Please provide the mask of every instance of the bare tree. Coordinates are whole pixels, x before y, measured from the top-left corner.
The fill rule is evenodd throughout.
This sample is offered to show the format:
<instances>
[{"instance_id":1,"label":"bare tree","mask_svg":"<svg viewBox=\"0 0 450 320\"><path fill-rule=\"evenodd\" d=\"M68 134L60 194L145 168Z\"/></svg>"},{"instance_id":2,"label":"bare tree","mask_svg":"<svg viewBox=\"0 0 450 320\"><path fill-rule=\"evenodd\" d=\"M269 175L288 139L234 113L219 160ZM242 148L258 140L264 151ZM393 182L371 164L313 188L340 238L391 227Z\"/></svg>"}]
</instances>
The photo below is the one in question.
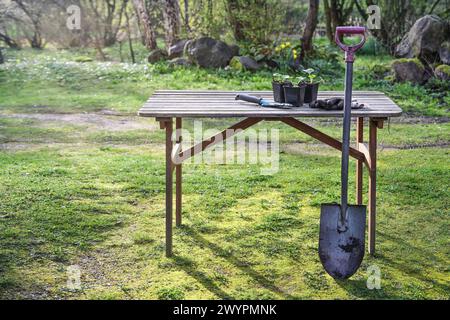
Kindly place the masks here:
<instances>
[{"instance_id":1,"label":"bare tree","mask_svg":"<svg viewBox=\"0 0 450 320\"><path fill-rule=\"evenodd\" d=\"M128 1L118 0L104 0L100 1L94 0L84 0L84 7L89 9L90 12L93 17L92 21L95 23L95 41L104 46L111 46L116 42L116 38L122 23L123 15Z\"/></svg>"},{"instance_id":2,"label":"bare tree","mask_svg":"<svg viewBox=\"0 0 450 320\"><path fill-rule=\"evenodd\" d=\"M13 15L13 11L10 3L0 2L0 41L4 42L5 44L11 48L19 48L19 46L18 42L9 35L7 26L12 23L13 23L15 19Z\"/></svg>"},{"instance_id":3,"label":"bare tree","mask_svg":"<svg viewBox=\"0 0 450 320\"><path fill-rule=\"evenodd\" d=\"M309 0L309 8L304 31L302 39L302 47L300 57L300 61L303 61L308 52L312 51L312 41L315 30L317 26L318 21L319 5L319 0Z\"/></svg>"},{"instance_id":4,"label":"bare tree","mask_svg":"<svg viewBox=\"0 0 450 320\"><path fill-rule=\"evenodd\" d=\"M178 0L164 0L163 3L164 6L163 11L164 20L165 38L167 48L175 44L179 39L180 28L181 24L180 17L180 9L179 5Z\"/></svg>"},{"instance_id":5,"label":"bare tree","mask_svg":"<svg viewBox=\"0 0 450 320\"><path fill-rule=\"evenodd\" d=\"M53 1L48 0L44 0L38 5L32 0L12 0L17 6L20 11L21 12L16 14L15 18L19 21L19 25L24 33L32 48L40 49L44 47L44 40L42 32L42 23L44 20L44 15L50 10L50 6L53 5Z\"/></svg>"},{"instance_id":6,"label":"bare tree","mask_svg":"<svg viewBox=\"0 0 450 320\"><path fill-rule=\"evenodd\" d=\"M334 34L337 26L341 26L346 24L350 17L353 12L355 0L324 0L324 8L326 28L327 32L327 36L332 44L334 41Z\"/></svg>"},{"instance_id":7,"label":"bare tree","mask_svg":"<svg viewBox=\"0 0 450 320\"><path fill-rule=\"evenodd\" d=\"M150 17L144 0L133 0L133 4L136 10L144 32L143 31L144 41L146 46L150 51L156 49L157 47L156 37L155 32L155 28Z\"/></svg>"}]
</instances>

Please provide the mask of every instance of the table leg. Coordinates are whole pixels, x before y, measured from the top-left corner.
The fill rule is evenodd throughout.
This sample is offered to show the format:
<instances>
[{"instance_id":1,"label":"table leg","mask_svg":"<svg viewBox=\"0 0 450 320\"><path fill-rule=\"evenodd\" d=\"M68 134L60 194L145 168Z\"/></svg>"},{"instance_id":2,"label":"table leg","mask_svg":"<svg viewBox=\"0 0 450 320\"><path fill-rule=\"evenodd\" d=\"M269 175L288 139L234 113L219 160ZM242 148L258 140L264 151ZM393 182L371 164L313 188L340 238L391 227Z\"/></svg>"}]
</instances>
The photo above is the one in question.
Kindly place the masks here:
<instances>
[{"instance_id":1,"label":"table leg","mask_svg":"<svg viewBox=\"0 0 450 320\"><path fill-rule=\"evenodd\" d=\"M375 251L376 224L376 173L377 143L377 127L378 123L374 120L370 120L369 129L369 148L370 160L371 166L369 176L369 219L368 234L369 250L369 254L374 255Z\"/></svg>"},{"instance_id":2,"label":"table leg","mask_svg":"<svg viewBox=\"0 0 450 320\"><path fill-rule=\"evenodd\" d=\"M175 171L176 170L175 176L176 174L176 226L181 226L182 222L182 165L181 163L177 165L176 165ZM180 118L176 118L176 143L181 143L182 141L181 131L182 127L182 119ZM180 152L182 151L180 148Z\"/></svg>"},{"instance_id":3,"label":"table leg","mask_svg":"<svg viewBox=\"0 0 450 320\"><path fill-rule=\"evenodd\" d=\"M164 125L166 132L166 256L168 257L172 256L172 236L173 204L173 183L172 160L171 156L172 154L172 150L173 142L172 144L173 122L171 118L166 120Z\"/></svg>"},{"instance_id":4,"label":"table leg","mask_svg":"<svg viewBox=\"0 0 450 320\"><path fill-rule=\"evenodd\" d=\"M356 202L358 205L362 205L363 199L363 167L364 161L360 160L357 160L356 175ZM363 143L364 118L357 118L356 142L358 146L359 143Z\"/></svg>"}]
</instances>

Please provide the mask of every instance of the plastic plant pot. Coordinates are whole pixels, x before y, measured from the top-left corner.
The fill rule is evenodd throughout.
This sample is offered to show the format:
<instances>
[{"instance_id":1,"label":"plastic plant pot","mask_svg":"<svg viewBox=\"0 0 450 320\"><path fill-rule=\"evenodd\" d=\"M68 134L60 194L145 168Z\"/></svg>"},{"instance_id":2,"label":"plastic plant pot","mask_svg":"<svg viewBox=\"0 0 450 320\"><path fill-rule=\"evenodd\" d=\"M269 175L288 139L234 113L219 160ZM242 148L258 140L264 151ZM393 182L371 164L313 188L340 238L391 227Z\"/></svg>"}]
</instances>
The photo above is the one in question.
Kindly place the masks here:
<instances>
[{"instance_id":1,"label":"plastic plant pot","mask_svg":"<svg viewBox=\"0 0 450 320\"><path fill-rule=\"evenodd\" d=\"M319 83L315 83L311 84L306 84L305 94L304 99L304 103L311 103L317 101L318 94L319 88Z\"/></svg>"},{"instance_id":2,"label":"plastic plant pot","mask_svg":"<svg viewBox=\"0 0 450 320\"><path fill-rule=\"evenodd\" d=\"M304 102L305 92L306 86L302 86L301 86L284 87L284 90L285 102L294 105L295 107L299 107L303 106Z\"/></svg>"},{"instance_id":3,"label":"plastic plant pot","mask_svg":"<svg viewBox=\"0 0 450 320\"><path fill-rule=\"evenodd\" d=\"M292 87L292 83L290 81L282 82L284 83L272 81L272 83L274 99L275 102L284 103L285 103L284 87Z\"/></svg>"},{"instance_id":4,"label":"plastic plant pot","mask_svg":"<svg viewBox=\"0 0 450 320\"><path fill-rule=\"evenodd\" d=\"M283 87L284 87L284 84L279 82L274 82L276 81L272 82L273 93L274 101L277 102L281 103L285 103L285 99Z\"/></svg>"}]
</instances>

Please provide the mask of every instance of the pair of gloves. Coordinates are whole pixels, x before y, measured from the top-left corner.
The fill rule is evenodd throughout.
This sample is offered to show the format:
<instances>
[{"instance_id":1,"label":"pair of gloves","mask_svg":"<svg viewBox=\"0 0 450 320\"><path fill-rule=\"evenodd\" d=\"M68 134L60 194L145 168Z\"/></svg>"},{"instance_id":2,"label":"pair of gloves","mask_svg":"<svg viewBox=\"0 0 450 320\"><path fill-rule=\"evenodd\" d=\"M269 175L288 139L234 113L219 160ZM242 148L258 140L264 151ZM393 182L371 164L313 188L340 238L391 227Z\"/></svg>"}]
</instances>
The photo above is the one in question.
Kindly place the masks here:
<instances>
[{"instance_id":1,"label":"pair of gloves","mask_svg":"<svg viewBox=\"0 0 450 320\"><path fill-rule=\"evenodd\" d=\"M331 99L318 100L311 103L310 106L312 108L317 108L327 110L343 110L344 106L344 99L342 98L329 98ZM352 100L352 104L351 108L354 109L360 109L364 107L364 104L361 104L356 101L358 100Z\"/></svg>"}]
</instances>

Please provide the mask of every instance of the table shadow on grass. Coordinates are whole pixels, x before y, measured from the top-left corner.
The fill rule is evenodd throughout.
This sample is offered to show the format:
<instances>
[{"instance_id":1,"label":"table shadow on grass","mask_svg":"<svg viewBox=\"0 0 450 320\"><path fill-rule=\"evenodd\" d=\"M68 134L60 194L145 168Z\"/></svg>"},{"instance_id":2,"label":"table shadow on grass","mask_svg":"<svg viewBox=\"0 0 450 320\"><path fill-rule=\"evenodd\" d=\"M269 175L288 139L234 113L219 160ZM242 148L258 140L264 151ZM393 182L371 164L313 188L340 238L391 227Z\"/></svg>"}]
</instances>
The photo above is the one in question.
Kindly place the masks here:
<instances>
[{"instance_id":1,"label":"table shadow on grass","mask_svg":"<svg viewBox=\"0 0 450 320\"><path fill-rule=\"evenodd\" d=\"M218 245L211 242L204 238L195 230L188 226L182 226L183 229L186 235L190 237L197 243L209 248L214 254L224 258L231 263L237 268L250 277L264 288L283 297L283 299L295 299L297 298L285 292L264 276L250 267L243 261L240 260ZM210 291L223 299L231 299L235 298L225 292L215 284L213 280L203 273L197 270L193 261L183 257L176 257L175 255L174 259L178 264L187 273L196 279L206 287Z\"/></svg>"}]
</instances>

